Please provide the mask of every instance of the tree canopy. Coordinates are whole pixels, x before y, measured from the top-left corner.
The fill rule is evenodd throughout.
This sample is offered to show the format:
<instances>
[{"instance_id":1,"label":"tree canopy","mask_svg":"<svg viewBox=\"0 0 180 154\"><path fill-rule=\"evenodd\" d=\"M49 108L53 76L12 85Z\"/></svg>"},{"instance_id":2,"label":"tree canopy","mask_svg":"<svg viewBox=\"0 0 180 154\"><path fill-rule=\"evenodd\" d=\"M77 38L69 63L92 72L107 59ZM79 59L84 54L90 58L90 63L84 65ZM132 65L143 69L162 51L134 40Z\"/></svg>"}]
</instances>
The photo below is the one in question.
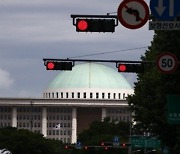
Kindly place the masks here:
<instances>
[{"instance_id":1,"label":"tree canopy","mask_svg":"<svg viewBox=\"0 0 180 154\"><path fill-rule=\"evenodd\" d=\"M24 129L19 129L19 130L16 128L9 127L5 128L1 128L0 131L0 149L6 148L12 152L12 154L65 154L64 147L62 143L60 141L47 139L43 137L43 135L38 133L34 133Z\"/></svg>"},{"instance_id":2,"label":"tree canopy","mask_svg":"<svg viewBox=\"0 0 180 154\"><path fill-rule=\"evenodd\" d=\"M159 71L156 66L156 60L159 54L164 52L168 52L172 53L176 55L179 60L180 58L180 31L156 31L151 45L146 52L144 56L141 57L142 61L149 61L154 63L145 64L145 72L138 74L137 82L135 84L134 95L128 97L128 101L131 109L134 114L134 119L137 123L136 128L136 134L141 134L144 132L150 132L154 136L160 138L164 146L168 146L172 154L177 153L179 149L180 145L180 125L172 125L167 122L167 96L172 94L175 95L180 95L180 67L174 72L170 74L164 74Z\"/></svg>"},{"instance_id":3,"label":"tree canopy","mask_svg":"<svg viewBox=\"0 0 180 154\"><path fill-rule=\"evenodd\" d=\"M83 131L83 132L78 135L78 139L82 142L87 145L100 145L101 142L113 142L113 138L116 136L118 136L120 138L120 142L128 142L129 136L129 127L130 127L129 123L125 122L120 122L116 123L115 121L110 122L110 120L109 118L105 118L104 122L95 121L90 124L89 129Z\"/></svg>"}]
</instances>

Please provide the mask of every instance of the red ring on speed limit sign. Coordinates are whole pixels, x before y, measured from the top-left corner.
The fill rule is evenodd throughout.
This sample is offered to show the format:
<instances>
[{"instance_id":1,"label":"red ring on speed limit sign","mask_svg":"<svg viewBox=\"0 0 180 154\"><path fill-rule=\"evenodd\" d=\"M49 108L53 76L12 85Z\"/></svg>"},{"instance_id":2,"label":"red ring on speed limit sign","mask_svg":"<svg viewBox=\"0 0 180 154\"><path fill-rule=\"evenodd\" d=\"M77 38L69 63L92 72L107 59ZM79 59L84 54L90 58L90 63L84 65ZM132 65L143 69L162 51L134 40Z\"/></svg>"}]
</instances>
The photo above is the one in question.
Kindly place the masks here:
<instances>
[{"instance_id":1,"label":"red ring on speed limit sign","mask_svg":"<svg viewBox=\"0 0 180 154\"><path fill-rule=\"evenodd\" d=\"M159 70L162 72L168 74L166 73L171 73L175 71L176 70L178 65L178 60L177 58L174 54L167 52L160 54L157 59L157 63L156 63Z\"/></svg>"}]
</instances>

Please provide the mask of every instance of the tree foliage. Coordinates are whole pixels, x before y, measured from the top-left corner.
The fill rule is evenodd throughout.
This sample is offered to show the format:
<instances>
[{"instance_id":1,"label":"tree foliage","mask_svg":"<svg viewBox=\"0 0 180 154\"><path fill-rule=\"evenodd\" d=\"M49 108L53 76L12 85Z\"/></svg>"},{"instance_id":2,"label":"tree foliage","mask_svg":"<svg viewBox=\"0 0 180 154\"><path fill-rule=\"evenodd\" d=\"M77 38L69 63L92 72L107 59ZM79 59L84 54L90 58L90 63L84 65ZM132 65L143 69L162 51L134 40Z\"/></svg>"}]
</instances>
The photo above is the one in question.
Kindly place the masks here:
<instances>
[{"instance_id":1,"label":"tree foliage","mask_svg":"<svg viewBox=\"0 0 180 154\"><path fill-rule=\"evenodd\" d=\"M180 126L176 125L168 124L167 121L167 96L171 94L176 95L180 95L180 66L174 73L168 74L164 74L159 71L156 66L156 60L159 54L166 52L170 52L176 55L179 60L180 58L180 31L156 31L154 35L153 42L152 40L151 45L146 52L144 56L141 57L142 61L149 61L155 63L145 64L145 73L138 74L138 78L135 84L134 95L130 96L128 100L130 107L134 113L134 120L138 122L136 126L136 133L140 134L144 132L150 132L151 134L160 138L164 145L168 146L171 150L171 153L177 153L177 149L179 148L180 144Z\"/></svg>"},{"instance_id":2,"label":"tree foliage","mask_svg":"<svg viewBox=\"0 0 180 154\"><path fill-rule=\"evenodd\" d=\"M47 139L43 137L43 135L36 133L34 133L24 129L18 129L10 127L6 127L8 128L1 128L0 131L0 149L6 148L12 152L12 154L64 154L66 153L63 148L63 144L59 141Z\"/></svg>"},{"instance_id":3,"label":"tree foliage","mask_svg":"<svg viewBox=\"0 0 180 154\"><path fill-rule=\"evenodd\" d=\"M100 145L101 142L113 142L114 135L119 137L121 142L126 142L128 141L129 133L129 123L123 122L115 123L117 122L110 122L109 118L107 118L103 121L105 122L101 122L95 121L91 123L89 129L85 130L81 133L78 136L79 140L84 144L89 145Z\"/></svg>"}]
</instances>

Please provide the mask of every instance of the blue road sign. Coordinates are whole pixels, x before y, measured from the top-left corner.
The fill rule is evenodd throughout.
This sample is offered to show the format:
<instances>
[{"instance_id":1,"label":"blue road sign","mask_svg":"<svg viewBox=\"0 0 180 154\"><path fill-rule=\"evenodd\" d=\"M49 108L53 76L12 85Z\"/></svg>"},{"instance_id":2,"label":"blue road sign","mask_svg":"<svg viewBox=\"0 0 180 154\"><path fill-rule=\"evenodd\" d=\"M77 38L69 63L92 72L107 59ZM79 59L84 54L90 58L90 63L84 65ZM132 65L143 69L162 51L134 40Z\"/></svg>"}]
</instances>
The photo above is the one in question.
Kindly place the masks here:
<instances>
[{"instance_id":1,"label":"blue road sign","mask_svg":"<svg viewBox=\"0 0 180 154\"><path fill-rule=\"evenodd\" d=\"M81 142L79 141L77 141L77 145L80 146L81 146Z\"/></svg>"},{"instance_id":2,"label":"blue road sign","mask_svg":"<svg viewBox=\"0 0 180 154\"><path fill-rule=\"evenodd\" d=\"M82 146L80 141L77 141L76 146L75 144L76 149L82 149Z\"/></svg>"},{"instance_id":3,"label":"blue road sign","mask_svg":"<svg viewBox=\"0 0 180 154\"><path fill-rule=\"evenodd\" d=\"M114 137L114 142L119 142L119 137L117 136Z\"/></svg>"},{"instance_id":4,"label":"blue road sign","mask_svg":"<svg viewBox=\"0 0 180 154\"><path fill-rule=\"evenodd\" d=\"M157 19L166 21L171 20L173 20L180 12L180 0L150 0L150 6L151 12Z\"/></svg>"}]
</instances>

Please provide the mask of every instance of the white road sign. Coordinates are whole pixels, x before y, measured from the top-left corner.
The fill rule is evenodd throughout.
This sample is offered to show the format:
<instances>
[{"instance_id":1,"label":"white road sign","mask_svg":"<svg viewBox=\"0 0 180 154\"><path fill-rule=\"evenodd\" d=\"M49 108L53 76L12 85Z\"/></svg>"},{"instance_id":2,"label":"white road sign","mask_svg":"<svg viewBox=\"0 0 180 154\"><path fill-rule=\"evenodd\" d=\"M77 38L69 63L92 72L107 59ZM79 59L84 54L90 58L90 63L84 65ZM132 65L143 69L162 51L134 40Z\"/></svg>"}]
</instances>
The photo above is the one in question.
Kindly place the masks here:
<instances>
[{"instance_id":1,"label":"white road sign","mask_svg":"<svg viewBox=\"0 0 180 154\"><path fill-rule=\"evenodd\" d=\"M117 13L118 14L118 18L121 24L125 27L131 29L136 29L141 27L144 26L149 19L149 8L145 1L143 0L125 0L119 5Z\"/></svg>"},{"instance_id":2,"label":"white road sign","mask_svg":"<svg viewBox=\"0 0 180 154\"><path fill-rule=\"evenodd\" d=\"M157 66L160 71L164 73L171 73L175 71L178 65L178 60L177 58L174 54L167 52L164 53L159 55L157 59Z\"/></svg>"}]
</instances>

